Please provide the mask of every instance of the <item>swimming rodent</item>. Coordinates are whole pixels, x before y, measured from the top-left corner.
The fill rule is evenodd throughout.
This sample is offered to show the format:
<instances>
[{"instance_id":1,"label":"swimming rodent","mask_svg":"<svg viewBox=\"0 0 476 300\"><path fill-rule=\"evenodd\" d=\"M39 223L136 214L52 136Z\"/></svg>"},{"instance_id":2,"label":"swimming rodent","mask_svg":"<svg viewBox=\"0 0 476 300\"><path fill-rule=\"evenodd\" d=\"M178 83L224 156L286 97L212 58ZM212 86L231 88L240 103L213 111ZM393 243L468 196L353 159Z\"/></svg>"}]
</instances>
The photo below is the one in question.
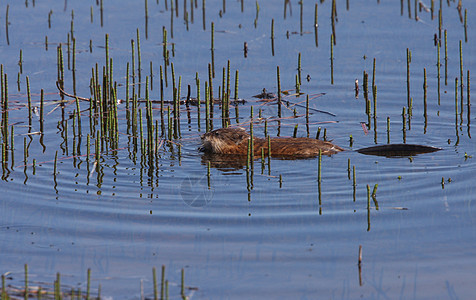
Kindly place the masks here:
<instances>
[{"instance_id":1,"label":"swimming rodent","mask_svg":"<svg viewBox=\"0 0 476 300\"><path fill-rule=\"evenodd\" d=\"M224 128L211 131L202 135L202 145L199 149L204 152L216 154L223 154L246 155L248 152L248 147L250 136L244 128L237 127L231 128ZM344 149L330 142L309 138L270 138L271 156L311 157L319 155L319 150L324 155L331 155L345 150ZM268 139L263 138L253 137L253 142L254 156L260 156L263 148L264 155L268 155Z\"/></svg>"},{"instance_id":2,"label":"swimming rodent","mask_svg":"<svg viewBox=\"0 0 476 300\"><path fill-rule=\"evenodd\" d=\"M243 156L248 153L248 145L250 136L243 127L234 127L232 128L224 128L211 131L201 136L202 144L200 150L209 154L222 156L234 155ZM322 155L331 155L345 150L344 149L330 142L309 138L270 138L271 156L286 158L310 158L319 155L319 149ZM425 153L429 153L441 150L441 148L423 145L411 144L382 144L355 150L361 154L392 157L407 157ZM254 137L253 141L254 152L254 156L260 156L263 149L264 155L268 155L268 139Z\"/></svg>"}]
</instances>

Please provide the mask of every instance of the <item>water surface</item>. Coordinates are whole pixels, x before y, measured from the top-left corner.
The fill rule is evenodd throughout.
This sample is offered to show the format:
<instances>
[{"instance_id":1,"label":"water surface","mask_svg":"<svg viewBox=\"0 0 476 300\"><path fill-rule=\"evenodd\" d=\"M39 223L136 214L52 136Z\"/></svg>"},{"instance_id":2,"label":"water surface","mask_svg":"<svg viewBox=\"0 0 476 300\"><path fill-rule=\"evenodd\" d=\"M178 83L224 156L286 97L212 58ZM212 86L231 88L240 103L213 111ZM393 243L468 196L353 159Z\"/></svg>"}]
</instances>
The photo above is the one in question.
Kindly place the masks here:
<instances>
[{"instance_id":1,"label":"water surface","mask_svg":"<svg viewBox=\"0 0 476 300\"><path fill-rule=\"evenodd\" d=\"M441 50L440 98L438 102L437 51L433 39L439 25L429 12L418 12L419 21L409 17L406 2L402 16L399 2L349 3L337 0L336 44L333 48L333 85L330 66L331 0L318 4L318 48L314 32L314 3L304 3L302 35L300 31L300 5L293 0L284 17L283 4L261 0L256 24L256 3L245 3L243 12L239 1L227 1L225 14L221 1L206 1L205 30L200 0L187 29L180 0L178 17L173 14L173 39L170 6L150 0L146 34L143 2L105 1L102 27L97 3L41 1L27 7L18 0L0 4L2 13L9 4L9 45L4 27L0 34L0 49L4 71L8 74L9 112L9 134L14 127L14 147L11 151L10 137L2 137L2 143L8 143L1 182L0 241L2 272L12 272L10 283L23 286L23 264L28 263L32 282L53 282L56 272L61 272L63 284L85 290L87 268L91 268L95 289L101 283L103 294L118 299L139 299L141 279L147 296L153 295L151 268L165 265L172 295L179 296L181 268L185 269L186 294L195 299L314 298L464 298L473 296L476 238L473 207L475 166L471 124L475 121L468 105L466 77L476 64L473 26L475 3L466 0L463 7L468 13L467 42L455 2L443 3L443 27L448 33L448 79L445 85L444 46ZM304 107L295 106L298 118L290 118L294 111L284 108L282 122L268 121L269 135L292 136L297 123L297 136L316 136L317 129L348 151L321 160L321 184L318 180L318 159L288 160L255 161L252 173L242 164L213 164L207 177L207 157L196 150L206 129L203 105L199 128L196 107L191 106L189 119L184 105L181 112L181 135L172 146L165 142L152 160L134 148L125 102L118 104L119 138L116 150L104 150L96 170L94 155L86 159L87 134L91 135L91 154L99 127L90 128L88 102L81 102L82 137L73 125L74 102L57 108L57 45L61 43L67 68L67 40L73 9L76 44L76 91L79 96L90 97L91 68L105 65L105 35L109 33L109 47L120 99L125 99L126 64L132 60L131 38L137 47L137 27L140 35L142 70L141 98L145 97L145 78L153 65L152 99L160 99L159 66L163 65L162 27L167 29L176 78L181 75L181 96L187 95L187 85L191 85L192 96L196 97L195 76L200 75L202 100L211 56L211 21L215 27L214 54L215 76L213 83L215 97L222 82L222 70L230 59L233 97L235 70L239 70L239 97L248 101L239 107L239 117L231 109L231 123L248 127L253 105L255 135L264 136L264 123L256 118L261 108L263 118L277 118L277 105L265 104L252 97L264 88L277 92L276 66L280 66L282 90L294 90L300 52L303 96L285 96L286 101L304 104L309 93L311 113L307 130ZM387 142L387 116L390 124L390 142L432 145L444 150L400 159L362 155L352 150ZM370 126L364 131L360 122L368 123L362 86L362 73L368 71L371 88L373 59L376 58L377 113L372 109ZM40 130L39 117L35 113L29 127L25 76L30 76L33 106L39 106L40 89L44 89L46 102L43 135L26 135ZM455 77L460 77L459 40L463 50L463 101L458 87L458 111L455 115ZM408 115L406 72L407 48L411 50L410 89L413 104L412 115ZM65 70L65 90L73 94L73 71ZM19 92L16 84L20 48L24 52ZM423 68L427 68L427 104L425 117L423 83ZM170 64L164 97L172 98ZM214 128L221 128L220 107L215 106ZM270 20L274 19L274 56L272 55ZM367 200L367 184L371 192L378 183L376 198ZM160 104L153 104L154 119L160 121ZM359 246L364 250L360 273L357 262ZM360 96L355 99L354 80L360 80ZM27 166L24 162L24 140L28 148ZM245 41L249 45L246 59L242 51ZM355 165L356 183L354 193L352 169ZM59 153L56 174L54 168L55 153ZM48 29L48 14L52 9L51 25ZM331 112L334 116L312 110Z\"/></svg>"}]
</instances>

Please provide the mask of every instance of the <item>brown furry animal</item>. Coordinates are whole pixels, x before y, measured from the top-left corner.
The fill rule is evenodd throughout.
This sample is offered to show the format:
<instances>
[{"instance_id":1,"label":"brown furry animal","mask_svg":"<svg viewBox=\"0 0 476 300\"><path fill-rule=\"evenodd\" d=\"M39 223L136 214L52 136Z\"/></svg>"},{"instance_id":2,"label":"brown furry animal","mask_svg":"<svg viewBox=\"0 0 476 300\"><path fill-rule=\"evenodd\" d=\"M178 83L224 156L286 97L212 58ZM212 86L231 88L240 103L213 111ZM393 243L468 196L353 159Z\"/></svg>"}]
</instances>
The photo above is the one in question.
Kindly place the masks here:
<instances>
[{"instance_id":1,"label":"brown furry animal","mask_svg":"<svg viewBox=\"0 0 476 300\"><path fill-rule=\"evenodd\" d=\"M211 131L205 134L201 137L202 141L201 151L210 153L219 154L246 155L248 152L248 147L250 136L243 128L237 127L232 128L224 128ZM319 150L324 155L331 155L345 150L329 142L310 138L270 138L271 156L311 157L319 155ZM257 156L261 155L263 148L264 155L268 155L268 139L254 137L253 141L254 155Z\"/></svg>"}]
</instances>

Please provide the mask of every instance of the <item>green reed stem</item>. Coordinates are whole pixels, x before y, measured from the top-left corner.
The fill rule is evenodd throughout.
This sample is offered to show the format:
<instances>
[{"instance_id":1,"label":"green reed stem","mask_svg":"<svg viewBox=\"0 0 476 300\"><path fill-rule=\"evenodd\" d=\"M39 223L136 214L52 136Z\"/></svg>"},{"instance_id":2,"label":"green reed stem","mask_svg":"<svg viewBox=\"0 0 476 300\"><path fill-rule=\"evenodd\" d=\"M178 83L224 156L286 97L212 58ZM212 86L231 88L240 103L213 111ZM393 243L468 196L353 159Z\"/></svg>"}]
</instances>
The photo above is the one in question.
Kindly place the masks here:
<instances>
[{"instance_id":1,"label":"green reed stem","mask_svg":"<svg viewBox=\"0 0 476 300\"><path fill-rule=\"evenodd\" d=\"M318 5L316 1L315 5L314 18L314 24L315 40L315 44L317 48L318 46Z\"/></svg>"},{"instance_id":2,"label":"green reed stem","mask_svg":"<svg viewBox=\"0 0 476 300\"><path fill-rule=\"evenodd\" d=\"M444 33L444 38L445 56L445 85L448 85L447 78L448 80L448 55L447 38L447 30L445 30Z\"/></svg>"},{"instance_id":3,"label":"green reed stem","mask_svg":"<svg viewBox=\"0 0 476 300\"><path fill-rule=\"evenodd\" d=\"M29 76L26 76L27 90L28 108L28 115L29 121L31 124L32 115L31 98L30 84L29 80Z\"/></svg>"},{"instance_id":4,"label":"green reed stem","mask_svg":"<svg viewBox=\"0 0 476 300\"><path fill-rule=\"evenodd\" d=\"M437 46L437 72L438 90L438 105L440 105L440 88L441 72L440 67L441 69L440 58L440 44L438 41Z\"/></svg>"},{"instance_id":5,"label":"green reed stem","mask_svg":"<svg viewBox=\"0 0 476 300\"><path fill-rule=\"evenodd\" d=\"M459 78L455 77L455 111L456 117L457 119L458 111L459 111L458 108L458 79Z\"/></svg>"},{"instance_id":6,"label":"green reed stem","mask_svg":"<svg viewBox=\"0 0 476 300\"><path fill-rule=\"evenodd\" d=\"M463 103L463 88L464 90L463 84L464 80L463 75L464 74L463 67L463 55L462 46L462 42L460 39L459 44L459 48L460 66L460 73L461 91L461 103ZM462 110L462 107L461 108Z\"/></svg>"},{"instance_id":7,"label":"green reed stem","mask_svg":"<svg viewBox=\"0 0 476 300\"><path fill-rule=\"evenodd\" d=\"M278 65L277 68L277 75L278 95L277 94L278 100L278 117L281 118L281 88L280 73L280 69Z\"/></svg>"},{"instance_id":8,"label":"green reed stem","mask_svg":"<svg viewBox=\"0 0 476 300\"><path fill-rule=\"evenodd\" d=\"M373 61L373 68L372 83L372 87L376 86L375 85L376 68L376 58L374 58Z\"/></svg>"},{"instance_id":9,"label":"green reed stem","mask_svg":"<svg viewBox=\"0 0 476 300\"><path fill-rule=\"evenodd\" d=\"M237 69L235 72L235 80L234 97L235 101L238 100L238 93L239 77L239 72Z\"/></svg>"},{"instance_id":10,"label":"green reed stem","mask_svg":"<svg viewBox=\"0 0 476 300\"><path fill-rule=\"evenodd\" d=\"M181 296L184 297L185 297L185 284L184 282L185 272L183 268L181 270Z\"/></svg>"},{"instance_id":11,"label":"green reed stem","mask_svg":"<svg viewBox=\"0 0 476 300\"><path fill-rule=\"evenodd\" d=\"M302 81L301 78L302 80L301 73L302 70L301 65L301 52L299 52L298 57L298 73L299 85L302 85Z\"/></svg>"},{"instance_id":12,"label":"green reed stem","mask_svg":"<svg viewBox=\"0 0 476 300\"><path fill-rule=\"evenodd\" d=\"M141 92L140 88L141 76L141 54L140 39L140 35L138 27L136 30L137 40L137 49L138 67L138 71L139 89L138 94L140 98L140 92Z\"/></svg>"},{"instance_id":13,"label":"green reed stem","mask_svg":"<svg viewBox=\"0 0 476 300\"><path fill-rule=\"evenodd\" d=\"M156 268L154 267L152 268L153 278L153 286L154 296L154 300L157 300L158 298L158 294L157 281ZM161 293L161 299L163 299L162 296L163 296Z\"/></svg>"},{"instance_id":14,"label":"green reed stem","mask_svg":"<svg viewBox=\"0 0 476 300\"><path fill-rule=\"evenodd\" d=\"M407 106L410 106L410 69L411 53L409 49L409 48L406 49L407 55Z\"/></svg>"},{"instance_id":15,"label":"green reed stem","mask_svg":"<svg viewBox=\"0 0 476 300\"><path fill-rule=\"evenodd\" d=\"M465 9L464 16L464 29L465 41L467 44L468 39L467 32L467 9Z\"/></svg>"},{"instance_id":16,"label":"green reed stem","mask_svg":"<svg viewBox=\"0 0 476 300\"><path fill-rule=\"evenodd\" d=\"M165 265L162 265L161 270L161 298L159 299L164 299L165 280Z\"/></svg>"},{"instance_id":17,"label":"green reed stem","mask_svg":"<svg viewBox=\"0 0 476 300\"><path fill-rule=\"evenodd\" d=\"M213 80L212 82L213 76L210 62L208 65L209 84L209 92L211 103L213 103Z\"/></svg>"},{"instance_id":18,"label":"green reed stem","mask_svg":"<svg viewBox=\"0 0 476 300\"><path fill-rule=\"evenodd\" d=\"M56 175L57 173L57 157L58 153L56 150L55 154L54 165L54 173L52 174Z\"/></svg>"}]
</instances>

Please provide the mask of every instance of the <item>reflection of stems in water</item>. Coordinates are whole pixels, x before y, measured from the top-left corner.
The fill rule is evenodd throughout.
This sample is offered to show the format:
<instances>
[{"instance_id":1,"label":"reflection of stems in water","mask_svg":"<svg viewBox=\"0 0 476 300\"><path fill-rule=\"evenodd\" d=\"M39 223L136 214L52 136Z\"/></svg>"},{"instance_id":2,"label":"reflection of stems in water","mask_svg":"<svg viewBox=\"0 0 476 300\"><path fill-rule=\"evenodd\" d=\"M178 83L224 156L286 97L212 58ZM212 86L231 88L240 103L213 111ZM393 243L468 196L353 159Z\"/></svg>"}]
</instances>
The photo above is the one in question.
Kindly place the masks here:
<instances>
[{"instance_id":1,"label":"reflection of stems in water","mask_svg":"<svg viewBox=\"0 0 476 300\"><path fill-rule=\"evenodd\" d=\"M387 117L387 143L390 144L390 117ZM426 118L425 120L425 125L426 123Z\"/></svg>"},{"instance_id":2,"label":"reflection of stems in water","mask_svg":"<svg viewBox=\"0 0 476 300\"><path fill-rule=\"evenodd\" d=\"M145 0L145 35L147 40L148 38L148 18L149 20L148 13L148 4L147 0Z\"/></svg>"},{"instance_id":3,"label":"reflection of stems in water","mask_svg":"<svg viewBox=\"0 0 476 300\"><path fill-rule=\"evenodd\" d=\"M406 141L406 107L403 107L402 110L402 127L403 139L403 143L407 142Z\"/></svg>"},{"instance_id":4,"label":"reflection of stems in water","mask_svg":"<svg viewBox=\"0 0 476 300\"><path fill-rule=\"evenodd\" d=\"M441 74L440 67L441 69L440 58L440 44L438 41L437 46L437 85L438 83L437 87L438 101L438 105L440 105L440 88Z\"/></svg>"},{"instance_id":5,"label":"reflection of stems in water","mask_svg":"<svg viewBox=\"0 0 476 300\"><path fill-rule=\"evenodd\" d=\"M374 114L373 118L374 126L374 143L377 144L377 126L376 117Z\"/></svg>"},{"instance_id":6,"label":"reflection of stems in water","mask_svg":"<svg viewBox=\"0 0 476 300\"><path fill-rule=\"evenodd\" d=\"M254 22L254 27L257 28L257 24L259 15L259 11L260 9L258 1L256 0L256 16Z\"/></svg>"},{"instance_id":7,"label":"reflection of stems in water","mask_svg":"<svg viewBox=\"0 0 476 300\"><path fill-rule=\"evenodd\" d=\"M11 135L10 149L11 151L11 167L13 170L14 166L14 127L12 124Z\"/></svg>"},{"instance_id":8,"label":"reflection of stems in water","mask_svg":"<svg viewBox=\"0 0 476 300\"><path fill-rule=\"evenodd\" d=\"M319 215L322 215L322 206L321 189L321 183L322 182L318 181L318 195L319 211Z\"/></svg>"},{"instance_id":9,"label":"reflection of stems in water","mask_svg":"<svg viewBox=\"0 0 476 300\"><path fill-rule=\"evenodd\" d=\"M249 138L250 148L249 146L250 158L251 168L255 167L254 166L254 134L253 127L253 123L251 120L250 125L250 140ZM250 119L253 120L253 106L251 106L250 109Z\"/></svg>"},{"instance_id":10,"label":"reflection of stems in water","mask_svg":"<svg viewBox=\"0 0 476 300\"><path fill-rule=\"evenodd\" d=\"M303 33L303 2L305 1L299 1L300 9L300 34L302 37Z\"/></svg>"},{"instance_id":11,"label":"reflection of stems in water","mask_svg":"<svg viewBox=\"0 0 476 300\"><path fill-rule=\"evenodd\" d=\"M274 49L274 19L272 19L271 26L271 42L272 56L276 55L275 54Z\"/></svg>"},{"instance_id":12,"label":"reflection of stems in water","mask_svg":"<svg viewBox=\"0 0 476 300\"><path fill-rule=\"evenodd\" d=\"M356 177L355 164L353 167L353 200L355 203L356 199Z\"/></svg>"},{"instance_id":13,"label":"reflection of stems in water","mask_svg":"<svg viewBox=\"0 0 476 300\"><path fill-rule=\"evenodd\" d=\"M468 137L472 138L471 137L470 128L471 112L470 93L470 72L468 68L467 73L467 125Z\"/></svg>"},{"instance_id":14,"label":"reflection of stems in water","mask_svg":"<svg viewBox=\"0 0 476 300\"><path fill-rule=\"evenodd\" d=\"M9 45L9 34L8 27L9 23L8 19L9 11L9 4L7 4L6 11L6 21L5 19L6 25L6 35L7 45Z\"/></svg>"},{"instance_id":15,"label":"reflection of stems in water","mask_svg":"<svg viewBox=\"0 0 476 300\"><path fill-rule=\"evenodd\" d=\"M270 137L268 134L267 138L268 146L268 175L271 175L271 144Z\"/></svg>"},{"instance_id":16,"label":"reflection of stems in water","mask_svg":"<svg viewBox=\"0 0 476 300\"><path fill-rule=\"evenodd\" d=\"M362 280L362 267L361 269L362 261L362 245L359 245L358 263L359 282L360 287L361 286L363 285Z\"/></svg>"},{"instance_id":17,"label":"reflection of stems in water","mask_svg":"<svg viewBox=\"0 0 476 300\"><path fill-rule=\"evenodd\" d=\"M424 133L426 133L427 123L427 77L426 68L424 68L424 82L423 86L424 92Z\"/></svg>"},{"instance_id":18,"label":"reflection of stems in water","mask_svg":"<svg viewBox=\"0 0 476 300\"><path fill-rule=\"evenodd\" d=\"M59 192L57 188L58 184L57 183L57 179L56 174L57 173L53 174L54 185L54 189L57 196Z\"/></svg>"},{"instance_id":19,"label":"reflection of stems in water","mask_svg":"<svg viewBox=\"0 0 476 300\"><path fill-rule=\"evenodd\" d=\"M206 12L205 14L206 1L204 0L202 0L202 16L203 24L202 24L204 32L206 29ZM243 9L242 10L243 12Z\"/></svg>"},{"instance_id":20,"label":"reflection of stems in water","mask_svg":"<svg viewBox=\"0 0 476 300\"><path fill-rule=\"evenodd\" d=\"M212 162L208 161L207 168L207 183L208 189L211 189L211 163Z\"/></svg>"},{"instance_id":21,"label":"reflection of stems in water","mask_svg":"<svg viewBox=\"0 0 476 300\"><path fill-rule=\"evenodd\" d=\"M370 188L368 184L367 185L367 215L367 220L368 224L367 231L370 231Z\"/></svg>"},{"instance_id":22,"label":"reflection of stems in water","mask_svg":"<svg viewBox=\"0 0 476 300\"><path fill-rule=\"evenodd\" d=\"M56 150L55 154L54 165L54 170L53 174L56 175L57 173L57 157L58 153ZM34 163L35 165L35 161L34 159Z\"/></svg>"},{"instance_id":23,"label":"reflection of stems in water","mask_svg":"<svg viewBox=\"0 0 476 300\"><path fill-rule=\"evenodd\" d=\"M330 55L331 71L331 84L334 84L334 78L333 69L334 71L333 64L333 51L334 39L334 35L331 35L331 51L330 49L331 53Z\"/></svg>"},{"instance_id":24,"label":"reflection of stems in water","mask_svg":"<svg viewBox=\"0 0 476 300\"><path fill-rule=\"evenodd\" d=\"M318 181L320 184L321 180L321 176L322 162L322 152L319 148L318 164Z\"/></svg>"},{"instance_id":25,"label":"reflection of stems in water","mask_svg":"<svg viewBox=\"0 0 476 300\"><path fill-rule=\"evenodd\" d=\"M348 178L349 180L351 179L350 168L351 163L350 158L348 158L348 162L347 167Z\"/></svg>"},{"instance_id":26,"label":"reflection of stems in water","mask_svg":"<svg viewBox=\"0 0 476 300\"><path fill-rule=\"evenodd\" d=\"M265 166L265 161L264 148L261 148L261 173L263 176L264 172Z\"/></svg>"}]
</instances>

